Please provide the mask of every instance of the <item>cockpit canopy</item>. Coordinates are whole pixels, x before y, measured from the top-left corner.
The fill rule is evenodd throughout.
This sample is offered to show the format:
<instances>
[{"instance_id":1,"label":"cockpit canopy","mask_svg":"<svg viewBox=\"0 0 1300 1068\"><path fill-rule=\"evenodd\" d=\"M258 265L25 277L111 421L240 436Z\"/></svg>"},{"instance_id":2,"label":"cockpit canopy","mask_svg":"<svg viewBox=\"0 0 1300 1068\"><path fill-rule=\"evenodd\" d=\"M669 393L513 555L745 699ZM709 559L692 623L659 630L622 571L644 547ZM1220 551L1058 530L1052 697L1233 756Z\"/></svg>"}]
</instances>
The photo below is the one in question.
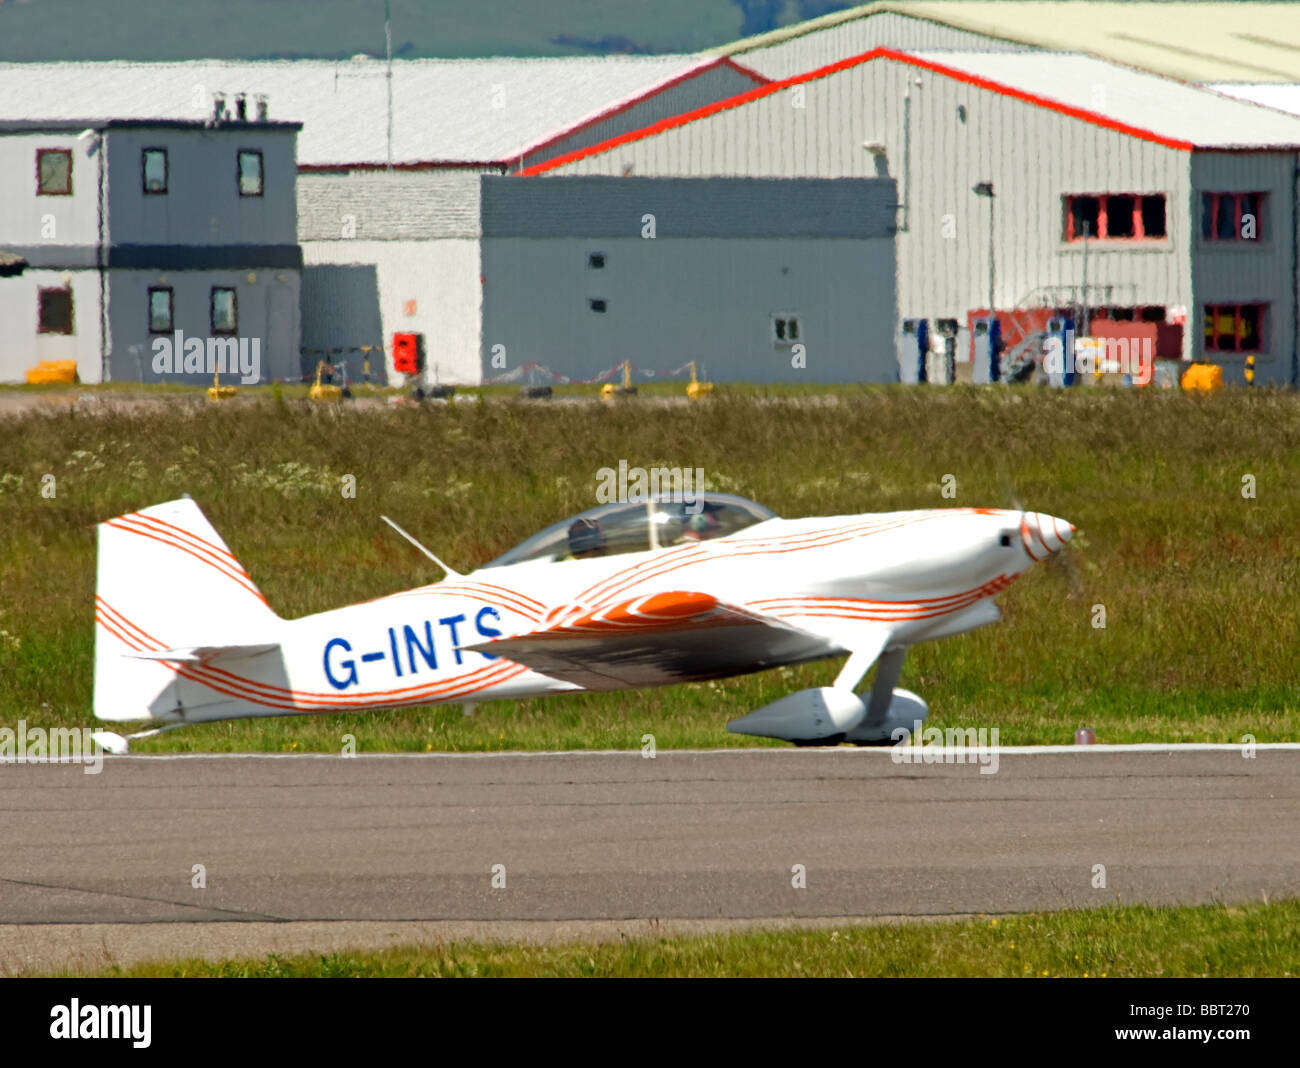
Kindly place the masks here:
<instances>
[{"instance_id":1,"label":"cockpit canopy","mask_svg":"<svg viewBox=\"0 0 1300 1068\"><path fill-rule=\"evenodd\" d=\"M617 502L598 506L548 527L483 567L491 568L539 560L555 561L640 552L682 544L687 544L729 535L776 516L770 510L752 501L729 494L703 492L687 500L667 495L631 502Z\"/></svg>"}]
</instances>

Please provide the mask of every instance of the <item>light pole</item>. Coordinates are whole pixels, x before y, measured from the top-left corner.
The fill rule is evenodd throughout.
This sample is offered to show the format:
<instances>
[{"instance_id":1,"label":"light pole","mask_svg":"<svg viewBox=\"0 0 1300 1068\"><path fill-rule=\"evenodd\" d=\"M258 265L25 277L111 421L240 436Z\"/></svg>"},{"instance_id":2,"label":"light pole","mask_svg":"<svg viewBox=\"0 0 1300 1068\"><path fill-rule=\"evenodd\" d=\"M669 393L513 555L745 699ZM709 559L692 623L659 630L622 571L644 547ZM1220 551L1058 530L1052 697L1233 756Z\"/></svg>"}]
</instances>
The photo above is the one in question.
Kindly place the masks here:
<instances>
[{"instance_id":1,"label":"light pole","mask_svg":"<svg viewBox=\"0 0 1300 1068\"><path fill-rule=\"evenodd\" d=\"M994 305L995 270L995 242L994 189L992 181L983 181L972 187L972 191L979 196L988 198L989 206L989 312L993 317Z\"/></svg>"},{"instance_id":2,"label":"light pole","mask_svg":"<svg viewBox=\"0 0 1300 1068\"><path fill-rule=\"evenodd\" d=\"M995 238L994 187L992 181L982 181L972 187L972 191L978 196L987 198L989 205L989 269L988 336L991 381L998 381L999 375L998 332L994 330L996 322L994 296L995 292Z\"/></svg>"}]
</instances>

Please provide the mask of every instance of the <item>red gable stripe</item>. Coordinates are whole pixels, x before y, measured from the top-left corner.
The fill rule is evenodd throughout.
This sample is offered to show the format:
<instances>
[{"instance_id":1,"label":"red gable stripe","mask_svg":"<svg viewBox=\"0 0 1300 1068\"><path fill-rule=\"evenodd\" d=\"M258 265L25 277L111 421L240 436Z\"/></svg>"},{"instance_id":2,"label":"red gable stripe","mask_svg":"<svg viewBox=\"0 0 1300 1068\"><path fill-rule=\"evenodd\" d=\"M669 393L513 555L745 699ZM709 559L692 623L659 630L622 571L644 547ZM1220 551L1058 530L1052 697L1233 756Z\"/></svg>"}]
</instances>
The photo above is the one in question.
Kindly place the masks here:
<instances>
[{"instance_id":1,"label":"red gable stripe","mask_svg":"<svg viewBox=\"0 0 1300 1068\"><path fill-rule=\"evenodd\" d=\"M621 145L632 143L768 96L794 86L818 80L877 59L887 59L924 70L1101 127L1177 150L1191 151L1195 145L1189 141L1169 138L1146 129L1121 122L1096 112L1073 106L889 48L879 47L858 56L841 60L804 74L773 82L680 115L661 120L651 125L521 170L519 177L533 176L582 159L609 151Z\"/></svg>"}]
</instances>

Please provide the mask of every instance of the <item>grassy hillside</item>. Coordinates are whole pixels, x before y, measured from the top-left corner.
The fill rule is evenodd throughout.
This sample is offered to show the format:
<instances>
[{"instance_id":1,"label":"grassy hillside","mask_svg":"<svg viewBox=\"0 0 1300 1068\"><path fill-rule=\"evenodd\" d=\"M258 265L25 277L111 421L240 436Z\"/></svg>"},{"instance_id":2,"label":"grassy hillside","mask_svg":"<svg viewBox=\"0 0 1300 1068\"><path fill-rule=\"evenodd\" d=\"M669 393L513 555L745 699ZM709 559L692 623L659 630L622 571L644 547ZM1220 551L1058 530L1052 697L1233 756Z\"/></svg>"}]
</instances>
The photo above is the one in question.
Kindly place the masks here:
<instances>
[{"instance_id":1,"label":"grassy hillside","mask_svg":"<svg viewBox=\"0 0 1300 1068\"><path fill-rule=\"evenodd\" d=\"M999 726L1003 743L1069 742L1077 726L1094 726L1101 740L1300 740L1295 654L1300 645L1300 398L1293 393L1235 390L1208 397L1141 391L845 388L826 398L727 393L700 407L666 406L643 396L619 407L555 402L531 406L501 399L414 410L320 410L300 401L217 407L177 400L162 411L95 414L63 409L0 419L0 717L46 725L90 723L96 521L190 492L282 615L294 617L432 581L434 568L378 521L390 514L458 568L482 563L543 526L595 503L596 471L619 463L703 468L713 486L754 497L786 517L955 505L1006 506L1012 483L1026 506L1066 517L1081 529L1067 552L1036 568L1002 595L1003 623L910 652L900 684L929 699L933 725ZM834 662L718 683L482 706L472 719L455 708L228 724L171 732L142 749L338 749L340 734L354 733L362 750L636 747L649 730L661 746L755 744L724 732L724 721L801 686L830 684ZM958 481L955 501L939 497L947 473ZM358 479L355 500L339 493L345 473ZM57 497L40 495L46 474L55 475ZM1256 498L1241 496L1246 475L1256 479Z\"/></svg>"},{"instance_id":2,"label":"grassy hillside","mask_svg":"<svg viewBox=\"0 0 1300 1068\"><path fill-rule=\"evenodd\" d=\"M0 61L225 58L349 57L359 52L384 55L384 0L187 0L183 5L170 0L31 0L25 3L0 3ZM683 52L695 51L849 6L839 0L556 0L543 4L518 0L391 0L394 53L404 58Z\"/></svg>"}]
</instances>

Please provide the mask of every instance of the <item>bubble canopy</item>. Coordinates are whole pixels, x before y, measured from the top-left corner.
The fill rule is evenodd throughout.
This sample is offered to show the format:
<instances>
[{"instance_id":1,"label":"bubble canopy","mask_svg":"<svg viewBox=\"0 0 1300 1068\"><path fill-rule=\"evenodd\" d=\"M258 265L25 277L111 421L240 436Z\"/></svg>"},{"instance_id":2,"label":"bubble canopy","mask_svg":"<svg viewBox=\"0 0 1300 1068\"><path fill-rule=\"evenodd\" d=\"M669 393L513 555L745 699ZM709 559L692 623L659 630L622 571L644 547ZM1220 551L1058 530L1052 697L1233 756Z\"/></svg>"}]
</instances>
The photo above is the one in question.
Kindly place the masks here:
<instances>
[{"instance_id":1,"label":"bubble canopy","mask_svg":"<svg viewBox=\"0 0 1300 1068\"><path fill-rule=\"evenodd\" d=\"M729 494L702 492L687 499L670 495L600 505L548 527L483 566L488 569L533 561L553 561L641 552L723 537L775 517L775 513L755 502Z\"/></svg>"}]
</instances>

